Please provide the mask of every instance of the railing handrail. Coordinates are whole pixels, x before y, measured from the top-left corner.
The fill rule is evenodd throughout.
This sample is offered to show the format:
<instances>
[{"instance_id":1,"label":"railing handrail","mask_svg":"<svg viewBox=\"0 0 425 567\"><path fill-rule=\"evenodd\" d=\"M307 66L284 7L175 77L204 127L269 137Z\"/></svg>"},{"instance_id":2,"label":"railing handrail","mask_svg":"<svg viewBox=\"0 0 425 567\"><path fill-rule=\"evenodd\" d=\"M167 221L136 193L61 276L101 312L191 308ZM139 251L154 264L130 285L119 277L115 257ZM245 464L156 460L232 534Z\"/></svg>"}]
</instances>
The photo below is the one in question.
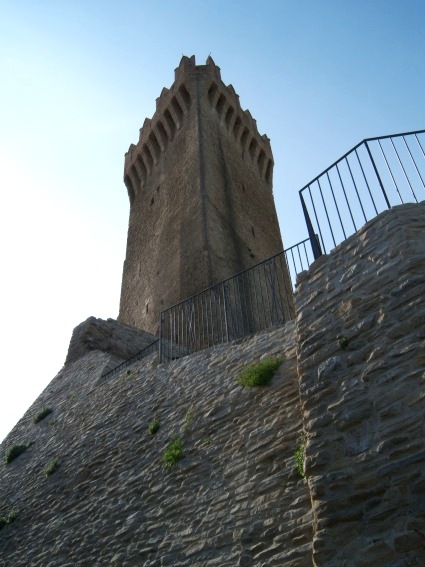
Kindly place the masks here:
<instances>
[{"instance_id":1,"label":"railing handrail","mask_svg":"<svg viewBox=\"0 0 425 567\"><path fill-rule=\"evenodd\" d=\"M159 343L160 339L158 338L138 352L115 367L106 373L101 376L102 379L120 370L120 369L130 365L132 361L141 355L148 349L150 348L157 343Z\"/></svg>"},{"instance_id":2,"label":"railing handrail","mask_svg":"<svg viewBox=\"0 0 425 567\"><path fill-rule=\"evenodd\" d=\"M419 130L408 132L391 135L379 136L378 137L366 138L361 141L342 156L318 175L300 189L298 193L301 193L329 171L362 145L372 141L380 140L405 136L425 133L425 129Z\"/></svg>"},{"instance_id":3,"label":"railing handrail","mask_svg":"<svg viewBox=\"0 0 425 567\"><path fill-rule=\"evenodd\" d=\"M287 249L281 251L272 256L265 259L257 263L252 266L241 271L204 289L165 309L161 311L161 314L165 313L170 310L175 308L182 304L186 303L189 300L193 299L198 296L209 291L214 288L242 275L243 274L263 264L268 261L271 261L275 258L283 254L289 250L309 240L309 237L299 243L294 245Z\"/></svg>"},{"instance_id":4,"label":"railing handrail","mask_svg":"<svg viewBox=\"0 0 425 567\"><path fill-rule=\"evenodd\" d=\"M308 236L307 238L287 248L285 248L284 252L287 253L291 251L292 249L296 248L301 245L309 241L310 239Z\"/></svg>"},{"instance_id":5,"label":"railing handrail","mask_svg":"<svg viewBox=\"0 0 425 567\"><path fill-rule=\"evenodd\" d=\"M358 230L367 222L384 210L406 202L418 202L425 187L425 152L422 140L425 132L424 128L412 131L374 137L365 138L312 179L298 191L315 258L327 252ZM316 234L319 240L315 239Z\"/></svg>"}]
</instances>

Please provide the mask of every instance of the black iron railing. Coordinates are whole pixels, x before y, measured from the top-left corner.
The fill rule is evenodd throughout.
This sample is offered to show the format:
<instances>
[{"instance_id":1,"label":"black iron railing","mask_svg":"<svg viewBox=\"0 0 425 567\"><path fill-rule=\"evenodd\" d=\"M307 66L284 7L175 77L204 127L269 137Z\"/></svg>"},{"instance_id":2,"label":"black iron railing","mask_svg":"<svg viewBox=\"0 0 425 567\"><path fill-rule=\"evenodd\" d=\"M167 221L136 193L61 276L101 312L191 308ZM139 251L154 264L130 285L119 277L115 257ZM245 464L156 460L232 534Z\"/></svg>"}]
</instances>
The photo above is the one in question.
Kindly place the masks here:
<instances>
[{"instance_id":1,"label":"black iron railing","mask_svg":"<svg viewBox=\"0 0 425 567\"><path fill-rule=\"evenodd\" d=\"M130 358L126 360L103 375L101 377L102 380L108 379L118 374L123 370L128 367L135 363L135 362L144 358L150 354L159 350L159 339L156 340Z\"/></svg>"},{"instance_id":2,"label":"black iron railing","mask_svg":"<svg viewBox=\"0 0 425 567\"><path fill-rule=\"evenodd\" d=\"M310 264L315 260L314 252L314 248L309 238L308 238L284 250L293 290L295 286L297 274L309 268ZM318 239L316 234L315 241L315 245L318 246Z\"/></svg>"},{"instance_id":3,"label":"black iron railing","mask_svg":"<svg viewBox=\"0 0 425 567\"><path fill-rule=\"evenodd\" d=\"M425 130L411 132L363 140L299 191L308 231L309 238L254 266L161 312L160 319L160 338L132 357L102 376L103 379L113 376L143 357L159 350L161 363L219 344L246 336L294 318L294 310L292 289L298 273L308 268L314 259L329 251L385 209L404 202L417 202L425 197Z\"/></svg>"},{"instance_id":4,"label":"black iron railing","mask_svg":"<svg viewBox=\"0 0 425 567\"><path fill-rule=\"evenodd\" d=\"M366 139L361 142L300 190L301 202L315 258L329 251L359 229L368 221L384 210L398 204L418 201L425 198L425 129L412 132Z\"/></svg>"},{"instance_id":5,"label":"black iron railing","mask_svg":"<svg viewBox=\"0 0 425 567\"><path fill-rule=\"evenodd\" d=\"M287 265L286 253L282 252L218 284L195 295L162 312L160 323L160 356L161 362L180 357L219 344L249 335L272 326L292 319L294 315L292 288ZM296 258L297 246L290 248L290 255ZM300 250L306 244L302 242Z\"/></svg>"}]
</instances>

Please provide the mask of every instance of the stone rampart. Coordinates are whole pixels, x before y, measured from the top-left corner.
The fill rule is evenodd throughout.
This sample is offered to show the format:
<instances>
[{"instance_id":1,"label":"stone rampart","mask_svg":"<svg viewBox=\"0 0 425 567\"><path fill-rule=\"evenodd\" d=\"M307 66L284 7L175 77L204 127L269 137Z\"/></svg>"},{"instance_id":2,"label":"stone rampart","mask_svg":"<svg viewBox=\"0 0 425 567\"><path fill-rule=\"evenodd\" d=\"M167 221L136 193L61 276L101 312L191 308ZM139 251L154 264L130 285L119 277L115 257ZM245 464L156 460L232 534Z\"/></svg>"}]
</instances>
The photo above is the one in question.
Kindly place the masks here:
<instances>
[{"instance_id":1,"label":"stone rampart","mask_svg":"<svg viewBox=\"0 0 425 567\"><path fill-rule=\"evenodd\" d=\"M93 349L66 364L0 446L1 458L12 445L32 442L27 451L8 464L0 463L0 517L18 510L18 518L0 530L0 566L5 567L144 566L304 566L349 567L374 566L405 567L422 565L425 560L425 356L425 240L425 203L398 207L383 213L301 275L297 293L298 320L246 339L160 365L153 354L111 380L100 380L114 355ZM268 388L243 389L235 383L236 374L253 360L284 354L285 360ZM167 474L161 460L169 440L180 436L185 457ZM294 454L303 431L306 439L305 480L296 472ZM57 458L60 467L47 479L44 473L51 459ZM160 421L160 430L153 436L146 431L153 417ZM53 412L35 425L32 419L46 406Z\"/></svg>"},{"instance_id":2,"label":"stone rampart","mask_svg":"<svg viewBox=\"0 0 425 567\"><path fill-rule=\"evenodd\" d=\"M2 457L7 446L29 440L35 444L10 464L0 463L1 486L0 515L5 515L12 509L20 510L18 518L0 531L2 565L9 567L84 566L173 566L196 565L233 567L237 565L292 566L310 565L312 531L308 485L294 470L294 455L302 425L298 402L294 323L240 342L221 346L158 367L154 356L137 363L117 379L104 382L99 381L110 356L99 351L89 352L62 370L10 434L1 448ZM235 375L248 364L266 355L284 355L286 359L268 388L248 390L236 384ZM185 458L169 473L164 472L161 459L167 444L176 435L182 439ZM54 411L36 426L31 419L46 405ZM43 473L52 457L59 460L59 469L47 479ZM146 431L153 416L160 421L160 429L154 436Z\"/></svg>"},{"instance_id":3,"label":"stone rampart","mask_svg":"<svg viewBox=\"0 0 425 567\"><path fill-rule=\"evenodd\" d=\"M425 240L425 202L396 207L378 216L327 256L320 259L300 279L297 296L298 318L297 322L298 366L304 425L307 436L306 469L312 500L314 519L313 557L316 565L365 567L370 565L403 566L425 564Z\"/></svg>"}]
</instances>

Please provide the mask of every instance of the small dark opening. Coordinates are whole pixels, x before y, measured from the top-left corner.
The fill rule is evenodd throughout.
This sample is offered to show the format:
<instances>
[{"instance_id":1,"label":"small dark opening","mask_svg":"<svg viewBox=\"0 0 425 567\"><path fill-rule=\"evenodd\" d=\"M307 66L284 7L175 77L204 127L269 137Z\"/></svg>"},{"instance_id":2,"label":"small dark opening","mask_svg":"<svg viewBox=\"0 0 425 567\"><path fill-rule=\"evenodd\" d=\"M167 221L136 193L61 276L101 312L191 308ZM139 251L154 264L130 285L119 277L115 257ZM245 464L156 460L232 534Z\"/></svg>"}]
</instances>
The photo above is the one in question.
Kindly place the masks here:
<instances>
[{"instance_id":1,"label":"small dark opening","mask_svg":"<svg viewBox=\"0 0 425 567\"><path fill-rule=\"evenodd\" d=\"M223 110L226 100L223 94L220 94L220 96L217 102L216 107L218 113L221 113Z\"/></svg>"},{"instance_id":2,"label":"small dark opening","mask_svg":"<svg viewBox=\"0 0 425 567\"><path fill-rule=\"evenodd\" d=\"M150 203L151 207L154 203L154 197L153 196Z\"/></svg>"},{"instance_id":3,"label":"small dark opening","mask_svg":"<svg viewBox=\"0 0 425 567\"><path fill-rule=\"evenodd\" d=\"M252 233L255 239L255 231L253 226L250 228L252 229Z\"/></svg>"},{"instance_id":4,"label":"small dark opening","mask_svg":"<svg viewBox=\"0 0 425 567\"><path fill-rule=\"evenodd\" d=\"M210 87L208 93L209 100L211 105L212 105L216 95L217 91L218 90L216 85L213 83Z\"/></svg>"},{"instance_id":5,"label":"small dark opening","mask_svg":"<svg viewBox=\"0 0 425 567\"><path fill-rule=\"evenodd\" d=\"M164 118L170 130L171 136L171 138L173 138L176 130L176 125L168 109L164 111Z\"/></svg>"},{"instance_id":6,"label":"small dark opening","mask_svg":"<svg viewBox=\"0 0 425 567\"><path fill-rule=\"evenodd\" d=\"M148 309L149 307L147 302L146 307L146 313L148 313Z\"/></svg>"},{"instance_id":7,"label":"small dark opening","mask_svg":"<svg viewBox=\"0 0 425 567\"><path fill-rule=\"evenodd\" d=\"M246 127L241 137L240 143L241 143L242 150L246 149L245 148L246 141L249 133L249 131Z\"/></svg>"},{"instance_id":8,"label":"small dark opening","mask_svg":"<svg viewBox=\"0 0 425 567\"><path fill-rule=\"evenodd\" d=\"M189 94L189 93L184 85L182 85L179 87L179 91L186 106L188 109L190 106L191 98Z\"/></svg>"},{"instance_id":9,"label":"small dark opening","mask_svg":"<svg viewBox=\"0 0 425 567\"><path fill-rule=\"evenodd\" d=\"M183 116L183 110L175 97L173 97L171 101L171 105L175 113L180 124L181 124Z\"/></svg>"}]
</instances>

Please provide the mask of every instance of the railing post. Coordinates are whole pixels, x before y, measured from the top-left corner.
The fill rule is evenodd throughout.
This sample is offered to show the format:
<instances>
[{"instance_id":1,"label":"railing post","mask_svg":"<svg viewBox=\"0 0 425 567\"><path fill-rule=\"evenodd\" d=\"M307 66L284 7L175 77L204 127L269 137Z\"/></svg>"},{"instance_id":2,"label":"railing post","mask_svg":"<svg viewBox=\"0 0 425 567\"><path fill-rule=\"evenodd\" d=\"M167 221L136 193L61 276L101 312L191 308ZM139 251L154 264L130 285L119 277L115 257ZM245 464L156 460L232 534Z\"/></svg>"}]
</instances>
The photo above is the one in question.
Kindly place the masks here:
<instances>
[{"instance_id":1,"label":"railing post","mask_svg":"<svg viewBox=\"0 0 425 567\"><path fill-rule=\"evenodd\" d=\"M379 174L374 160L370 149L367 141L365 141L365 145L374 169L376 175L386 202L388 209L392 208L391 207L386 193L382 182Z\"/></svg>"},{"instance_id":2,"label":"railing post","mask_svg":"<svg viewBox=\"0 0 425 567\"><path fill-rule=\"evenodd\" d=\"M299 193L300 197L303 211L305 219L310 240L312 248L313 254L315 260L319 258L323 254L317 237L314 231L307 209L301 192Z\"/></svg>"},{"instance_id":3,"label":"railing post","mask_svg":"<svg viewBox=\"0 0 425 567\"><path fill-rule=\"evenodd\" d=\"M227 309L227 305L225 288L225 284L223 281L222 285L223 295L224 312L225 320L226 338L226 342L229 342L229 333L228 324Z\"/></svg>"},{"instance_id":4,"label":"railing post","mask_svg":"<svg viewBox=\"0 0 425 567\"><path fill-rule=\"evenodd\" d=\"M161 363L164 361L162 360L163 354L163 326L164 314L162 311L160 314L160 327L159 346L159 362Z\"/></svg>"}]
</instances>

